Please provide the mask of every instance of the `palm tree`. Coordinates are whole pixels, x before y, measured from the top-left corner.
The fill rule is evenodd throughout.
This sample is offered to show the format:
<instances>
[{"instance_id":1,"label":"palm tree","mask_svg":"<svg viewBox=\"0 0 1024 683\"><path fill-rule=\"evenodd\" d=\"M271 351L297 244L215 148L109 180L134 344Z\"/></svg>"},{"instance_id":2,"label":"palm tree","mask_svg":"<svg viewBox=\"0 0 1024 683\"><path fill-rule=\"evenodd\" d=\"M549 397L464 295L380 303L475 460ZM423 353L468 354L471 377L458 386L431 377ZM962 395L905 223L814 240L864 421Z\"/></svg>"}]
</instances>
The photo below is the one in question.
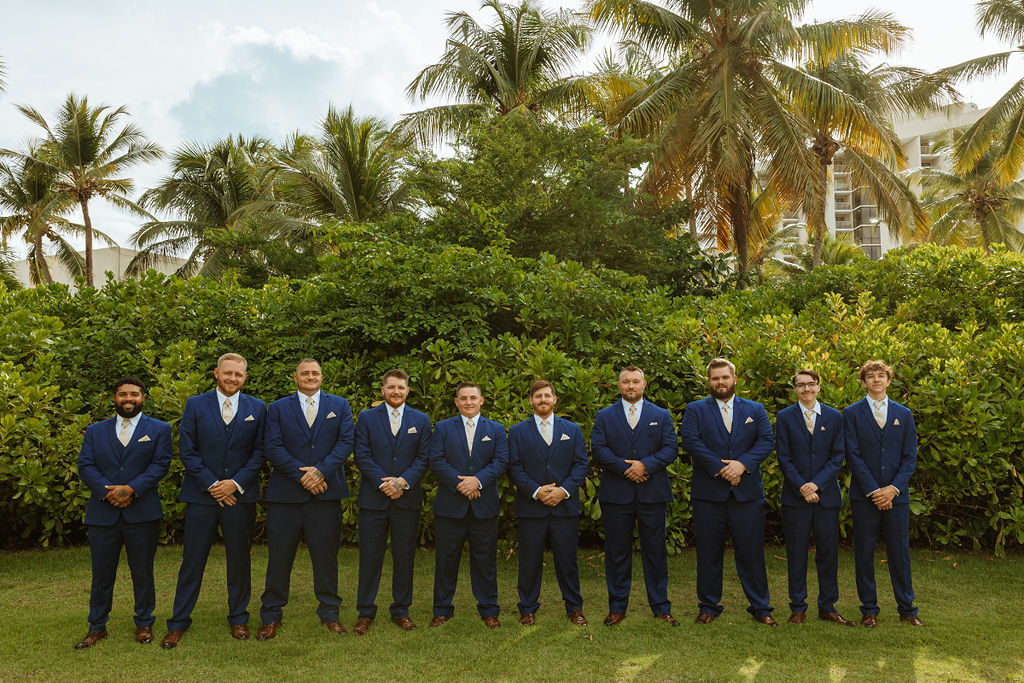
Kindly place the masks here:
<instances>
[{"instance_id":1,"label":"palm tree","mask_svg":"<svg viewBox=\"0 0 1024 683\"><path fill-rule=\"evenodd\" d=\"M340 112L331 105L321 125L321 134L316 138L300 135L293 136L279 156L278 180L282 200L289 202L291 214L305 216L315 223L333 219L347 221L371 221L385 214L406 209L410 204L410 194L402 178L403 162L411 147L408 136L390 132L382 119L373 117L361 118L354 115L352 107Z\"/></svg>"},{"instance_id":2,"label":"palm tree","mask_svg":"<svg viewBox=\"0 0 1024 683\"><path fill-rule=\"evenodd\" d=\"M74 276L83 275L84 262L73 246L59 232L81 233L82 226L69 222L66 217L76 204L68 193L55 189L53 167L37 159L38 150L30 147L28 152L14 160L14 165L0 161L0 208L6 212L0 216L0 236L5 247L10 236L20 233L29 248L28 256L30 279L34 285L53 283L44 247L44 240L56 248L55 257Z\"/></svg>"},{"instance_id":3,"label":"palm tree","mask_svg":"<svg viewBox=\"0 0 1024 683\"><path fill-rule=\"evenodd\" d=\"M1001 183L1007 184L1019 178L1024 170L1024 77L1015 83L993 106L958 138L954 150L955 171L962 176L971 175L979 165L989 166L984 157L991 157L991 171ZM987 76L1004 71L1013 57L1024 54L1024 10L1020 0L983 0L977 4L977 25L982 38L989 34L1018 46L1013 49L977 58L940 70L938 74L954 79L967 79Z\"/></svg>"},{"instance_id":4,"label":"palm tree","mask_svg":"<svg viewBox=\"0 0 1024 683\"><path fill-rule=\"evenodd\" d=\"M183 276L198 274L213 277L220 276L225 255L213 239L217 230L237 231L247 228L250 222L274 213L272 161L276 151L268 140L260 137L245 138L240 135L219 140L211 146L194 142L184 144L173 153L171 173L156 187L144 193L140 203L147 209L174 213L176 217L170 220L152 220L143 224L131 239L140 250L125 271L136 275L166 258L188 254L186 261L176 272Z\"/></svg>"},{"instance_id":5,"label":"palm tree","mask_svg":"<svg viewBox=\"0 0 1024 683\"><path fill-rule=\"evenodd\" d=\"M40 158L54 173L54 188L72 197L82 212L85 243L85 273L87 286L94 287L93 256L93 227L89 209L90 200L101 198L120 208L151 218L144 210L128 197L134 186L132 179L119 175L134 165L159 159L162 155L160 148L146 139L142 132L135 124L122 120L130 115L124 106L111 110L106 104L91 108L87 98L69 94L58 113L56 123L52 128L37 110L28 106L18 106L20 112L42 128L45 134L40 149ZM0 150L0 155L19 157L24 155L8 150Z\"/></svg>"},{"instance_id":6,"label":"palm tree","mask_svg":"<svg viewBox=\"0 0 1024 683\"><path fill-rule=\"evenodd\" d=\"M775 195L782 204L797 205L826 191L819 164L805 142L813 137L813 127L794 104L794 100L812 102L831 113L831 128L846 137L848 131L867 124L865 108L850 95L792 65L795 60L808 57L822 64L852 51L884 51L894 47L890 20L882 15L867 14L855 20L798 26L794 24L808 0L673 0L665 6L645 0L587 0L588 12L600 26L617 28L628 40L651 52L672 57L687 54L689 59L674 59L672 68L622 103L616 116L619 127L642 136L671 125L684 134L661 137L669 143L683 139L685 144L668 145L659 153L666 167L693 181L694 204L701 206L704 233L727 235L736 252L740 272L745 275L749 264L748 244L752 238L752 208L758 174L763 176L764 191Z\"/></svg>"},{"instance_id":7,"label":"palm tree","mask_svg":"<svg viewBox=\"0 0 1024 683\"><path fill-rule=\"evenodd\" d=\"M589 43L592 31L590 26L566 10L553 11L542 8L537 0L523 0L518 4L505 4L497 0L485 0L480 7L490 9L496 16L496 23L485 28L466 12L449 12L446 22L450 34L440 61L423 69L407 87L406 94L415 101L434 96L451 96L460 102L437 106L406 115L400 125L424 143L437 142L459 134L474 120L492 115L502 116L515 112L536 117L551 117L568 111L581 112L586 98L586 78L566 75L584 53Z\"/></svg>"}]
</instances>

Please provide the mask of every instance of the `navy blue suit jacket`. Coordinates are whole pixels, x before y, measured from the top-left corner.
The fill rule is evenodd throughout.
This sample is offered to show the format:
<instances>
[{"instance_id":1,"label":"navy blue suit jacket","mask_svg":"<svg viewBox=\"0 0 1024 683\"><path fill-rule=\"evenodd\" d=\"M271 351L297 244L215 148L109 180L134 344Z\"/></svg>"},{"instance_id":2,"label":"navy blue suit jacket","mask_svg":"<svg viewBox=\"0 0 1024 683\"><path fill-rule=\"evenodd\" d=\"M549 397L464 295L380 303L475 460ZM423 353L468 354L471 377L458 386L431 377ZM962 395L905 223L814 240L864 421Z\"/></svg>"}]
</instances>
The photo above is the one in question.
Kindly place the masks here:
<instances>
[{"instance_id":1,"label":"navy blue suit jacket","mask_svg":"<svg viewBox=\"0 0 1024 683\"><path fill-rule=\"evenodd\" d=\"M900 493L893 499L893 504L910 503L909 482L916 466L917 446L916 428L911 411L902 405L889 400L885 430L879 428L874 418L873 409L866 398L847 407L843 412L845 427L847 458L852 474L849 497L854 500L864 500L876 489L889 485L896 487Z\"/></svg>"},{"instance_id":2,"label":"navy blue suit jacket","mask_svg":"<svg viewBox=\"0 0 1024 683\"><path fill-rule=\"evenodd\" d=\"M735 396L733 407L732 432L726 431L717 401L711 396L690 403L686 406L680 430L684 449L690 454L693 462L693 472L691 482L691 499L721 502L726 501L731 491L736 501L745 502L765 499L759 465L774 449L774 440L770 421L762 404ZM723 459L740 461L749 471L743 474L739 484L732 486L723 478L715 476L724 467Z\"/></svg>"},{"instance_id":3,"label":"navy blue suit jacket","mask_svg":"<svg viewBox=\"0 0 1024 683\"><path fill-rule=\"evenodd\" d=\"M142 414L128 447L123 446L117 436L119 417L110 418L90 425L86 430L78 461L79 476L91 492L85 515L85 523L89 525L113 526L123 514L125 522L138 523L162 519L162 509L158 491L158 484L168 471L172 456L172 442L170 425ZM129 485L135 491L135 498L127 507L120 509L103 500L108 485Z\"/></svg>"},{"instance_id":4,"label":"navy blue suit jacket","mask_svg":"<svg viewBox=\"0 0 1024 683\"><path fill-rule=\"evenodd\" d=\"M461 414L438 422L435 426L430 445L430 468L439 480L434 506L434 515L457 519L466 516L471 506L475 517L481 519L497 517L500 509L497 482L506 469L508 462L508 447L506 429L499 423L478 415L476 424L472 458L469 454L464 425ZM456 490L460 476L472 475L477 477L482 487L481 496L471 501Z\"/></svg>"},{"instance_id":5,"label":"navy blue suit jacket","mask_svg":"<svg viewBox=\"0 0 1024 683\"><path fill-rule=\"evenodd\" d=\"M270 404L267 411L265 434L265 456L274 466L265 497L266 502L301 503L310 500L312 496L299 482L304 474L299 468L313 465L320 471L328 485L327 490L315 497L321 500L338 500L349 495L343 464L352 452L354 439L354 426L348 400L321 391L317 416L311 428L307 426L304 410L296 394L291 394Z\"/></svg>"},{"instance_id":6,"label":"navy blue suit jacket","mask_svg":"<svg viewBox=\"0 0 1024 683\"><path fill-rule=\"evenodd\" d=\"M209 487L223 479L233 479L244 491L237 500L246 503L256 503L260 496L259 473L265 461L263 450L266 407L265 402L244 394L239 394L237 413L228 426L224 424L216 390L188 398L181 420L179 438L179 454L186 471L178 500L190 503L217 505L217 501L208 492Z\"/></svg>"},{"instance_id":7,"label":"navy blue suit jacket","mask_svg":"<svg viewBox=\"0 0 1024 683\"><path fill-rule=\"evenodd\" d=\"M512 426L509 431L509 460L508 473L516 488L515 509L518 517L574 516L581 514L579 490L588 472L588 460L585 443L579 425L567 420L553 416L551 445L546 444L539 432L535 419L532 415L528 419ZM532 497L539 486L554 483L568 492L569 497L552 507L544 504Z\"/></svg>"},{"instance_id":8,"label":"navy blue suit jacket","mask_svg":"<svg viewBox=\"0 0 1024 683\"><path fill-rule=\"evenodd\" d=\"M391 504L400 509L421 509L423 501L422 477L428 466L431 434L431 423L427 415L406 405L402 414L402 421L397 436L391 435L390 406L385 402L360 413L355 429L355 445L354 460L361 473L361 480L357 500L358 507L376 510L386 510ZM402 477L410 487L401 497L393 501L380 491L383 477Z\"/></svg>"},{"instance_id":9,"label":"navy blue suit jacket","mask_svg":"<svg viewBox=\"0 0 1024 683\"><path fill-rule=\"evenodd\" d=\"M842 495L836 477L845 457L845 443L843 419L840 411L819 402L822 414L816 417L813 437L808 431L805 424L802 405L797 403L781 410L776 416L776 449L779 463L784 475L781 499L783 505L803 507L810 505L799 492L800 487L811 481L818 486L819 506L829 508L839 507L842 503Z\"/></svg>"},{"instance_id":10,"label":"navy blue suit jacket","mask_svg":"<svg viewBox=\"0 0 1024 683\"><path fill-rule=\"evenodd\" d=\"M602 469L598 501L622 504L631 503L635 500L644 503L667 503L674 500L666 467L678 457L678 443L672 418L668 411L645 399L636 429L630 429L621 400L599 411L595 417L591 440L593 459ZM635 483L623 475L628 468L627 459L641 461L646 468L648 479L641 483Z\"/></svg>"}]
</instances>

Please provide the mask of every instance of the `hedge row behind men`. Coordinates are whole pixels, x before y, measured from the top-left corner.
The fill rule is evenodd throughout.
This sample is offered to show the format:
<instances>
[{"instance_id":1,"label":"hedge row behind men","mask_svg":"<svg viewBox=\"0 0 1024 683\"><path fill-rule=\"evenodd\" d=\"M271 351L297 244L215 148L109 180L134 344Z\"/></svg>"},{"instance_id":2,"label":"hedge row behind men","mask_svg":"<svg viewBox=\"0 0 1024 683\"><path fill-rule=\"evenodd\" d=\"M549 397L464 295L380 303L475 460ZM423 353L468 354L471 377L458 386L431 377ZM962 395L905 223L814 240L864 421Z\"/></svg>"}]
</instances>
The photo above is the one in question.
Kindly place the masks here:
<instances>
[{"instance_id":1,"label":"hedge row behind men","mask_svg":"<svg viewBox=\"0 0 1024 683\"><path fill-rule=\"evenodd\" d=\"M337 555L341 530L340 499L349 496L343 464L352 449L361 472L357 635L366 633L373 622L388 533L393 547L391 619L405 631L416 627L409 614L423 475L428 466L439 480L434 508L436 547L433 628L454 616L453 598L464 543L469 540L471 584L480 617L489 628L500 628L496 568L498 500L497 480L506 469L516 488L516 513L519 520L519 612L522 625L535 624L545 542L550 539L558 583L570 623L584 626L577 560L579 491L589 467L580 426L553 415L557 398L551 382L535 381L528 392L535 415L509 429L483 417L481 387L465 381L456 388L457 415L430 427L430 417L407 406L408 376L401 370L388 371L382 382L383 403L362 413L356 429L347 400L320 391L322 372L316 359L302 359L293 377L298 391L269 405L239 392L247 377L244 357L227 353L217 361L216 390L188 399L181 423L180 452L186 471L179 500L187 503L182 564L163 648L175 648L190 625L209 551L220 526L227 556L228 622L233 638L248 639L249 557L261 468L267 459L274 467L267 490L268 565L257 640L275 638L289 595L291 570L300 537L305 539L312 560L318 617L330 632L340 633ZM892 370L880 361L868 361L859 372L869 396L840 412L818 403L818 375L800 369L793 379L800 402L778 413L778 454L784 475L783 518L789 565L790 623L804 622L808 539L813 529L817 550L819 619L854 626L836 611L839 487L835 476L845 457L850 461L857 586L864 627L878 624L873 555L880 528L885 532L889 567L901 621L920 627L910 578L908 485L916 460L916 434L911 411L885 397ZM759 465L776 447L764 406L735 396L736 368L723 358L708 364L709 397L687 405L680 431L684 447L694 460L691 486L697 553L698 624L710 624L720 613L725 535L733 538L737 571L754 620L774 627L764 560L765 501ZM114 385L115 417L88 427L79 459L80 475L92 492L86 515L93 566L88 635L74 647L82 650L104 638L121 545L126 546L135 594L137 643L153 642L153 565L161 515L157 486L171 460L170 426L141 414L146 388L140 380L125 377ZM628 365L618 376L621 399L597 413L592 436L593 459L602 469L599 497L605 517L605 565L610 607L604 623L613 627L625 618L631 583L633 528L638 526L648 601L655 616L676 627L667 594L666 505L673 498L666 468L679 455L671 414L643 398L646 381L640 368Z\"/></svg>"}]
</instances>

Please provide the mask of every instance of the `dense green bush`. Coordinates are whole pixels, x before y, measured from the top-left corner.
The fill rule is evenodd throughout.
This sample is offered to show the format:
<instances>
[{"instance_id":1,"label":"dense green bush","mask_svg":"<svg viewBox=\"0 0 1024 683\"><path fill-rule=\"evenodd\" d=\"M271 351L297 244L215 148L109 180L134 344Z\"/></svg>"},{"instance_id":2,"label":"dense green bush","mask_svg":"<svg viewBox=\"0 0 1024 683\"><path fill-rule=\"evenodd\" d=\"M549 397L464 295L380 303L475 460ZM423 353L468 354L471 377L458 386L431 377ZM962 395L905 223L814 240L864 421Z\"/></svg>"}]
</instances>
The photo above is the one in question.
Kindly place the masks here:
<instances>
[{"instance_id":1,"label":"dense green bush","mask_svg":"<svg viewBox=\"0 0 1024 683\"><path fill-rule=\"evenodd\" d=\"M705 394L703 369L710 356L726 355L739 366L739 395L761 401L772 415L794 399L788 383L794 369L808 365L821 371L824 402L841 407L864 396L855 371L866 358L886 358L898 373L889 394L914 409L921 437L919 465L913 481L913 536L924 544L994 548L1024 545L1024 429L1024 324L1020 323L1024 263L1019 255L930 248L890 255L882 262L822 269L798 282L709 297L674 298L642 278L546 257L519 260L498 248L451 247L437 253L375 239L355 230L334 233L334 252L310 280L274 280L261 290L198 279L164 281L153 274L139 282L109 283L101 289L73 292L61 286L0 293L0 391L7 407L0 419L0 502L10 521L0 532L2 545L78 542L84 538L81 517L86 493L73 471L84 425L112 414L108 385L120 374L138 374L152 384L145 412L176 425L187 396L212 388L211 369L218 355L232 349L250 359L248 392L269 401L293 391L291 376L296 359L309 355L322 359L326 390L346 396L357 413L379 399L379 376L392 365L407 368L413 379L410 403L438 419L454 414L452 391L457 380L470 377L484 386L486 415L509 425L529 415L523 389L537 376L557 382L560 414L581 423L588 435L596 411L616 399L616 369L633 361L648 371L648 397L671 410L677 422L686 403ZM691 468L686 456L672 466L676 501L669 507L669 544L674 550L692 542L688 490ZM166 512L165 539L179 539L183 509L174 499L182 472L177 459L161 487ZM782 538L777 512L781 475L773 457L764 464L772 541ZM596 470L584 488L584 534L593 539L601 529ZM504 480L502 530L507 546L513 543L512 489ZM431 543L431 482L428 478L421 542ZM345 502L346 541L354 541L356 510L353 498Z\"/></svg>"}]
</instances>

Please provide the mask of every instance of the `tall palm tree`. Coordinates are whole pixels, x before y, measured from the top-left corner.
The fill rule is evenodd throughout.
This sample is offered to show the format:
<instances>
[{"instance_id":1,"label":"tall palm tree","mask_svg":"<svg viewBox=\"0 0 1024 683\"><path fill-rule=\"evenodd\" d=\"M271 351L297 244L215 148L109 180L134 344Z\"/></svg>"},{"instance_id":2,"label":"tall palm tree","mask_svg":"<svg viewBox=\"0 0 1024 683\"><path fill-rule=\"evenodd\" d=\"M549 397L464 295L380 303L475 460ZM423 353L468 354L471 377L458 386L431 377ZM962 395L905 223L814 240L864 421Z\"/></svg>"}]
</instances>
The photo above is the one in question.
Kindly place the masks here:
<instances>
[{"instance_id":1,"label":"tall palm tree","mask_svg":"<svg viewBox=\"0 0 1024 683\"><path fill-rule=\"evenodd\" d=\"M248 227L250 222L272 214L275 210L272 161L276 151L267 139L260 137L247 138L230 136L211 145L193 142L184 144L173 153L171 172L159 185L143 193L141 204L148 210L173 213L175 217L169 220L152 220L144 223L131 239L140 250L125 271L136 275L168 257L187 255L185 263L176 271L183 276L198 274L213 277L220 276L224 255L213 239L217 230L240 230Z\"/></svg>"},{"instance_id":2,"label":"tall palm tree","mask_svg":"<svg viewBox=\"0 0 1024 683\"><path fill-rule=\"evenodd\" d=\"M321 126L321 133L315 137L296 135L287 143L279 156L278 181L282 200L289 203L292 214L305 216L314 223L334 219L346 221L371 221L385 214L409 208L410 194L402 178L403 163L411 147L409 137L396 132L391 133L383 120L375 117L357 118L350 105L344 112L330 106Z\"/></svg>"},{"instance_id":3,"label":"tall palm tree","mask_svg":"<svg viewBox=\"0 0 1024 683\"><path fill-rule=\"evenodd\" d=\"M0 218L0 235L5 246L10 237L19 233L29 247L28 257L30 280L34 285L53 283L44 247L46 242L54 247L57 260L75 277L84 273L84 260L60 232L80 233L83 227L67 220L66 215L75 207L74 199L67 193L56 189L54 185L55 173L51 167L37 158L38 150L31 147L24 155L14 160L13 164L0 161L0 209L5 212Z\"/></svg>"},{"instance_id":4,"label":"tall palm tree","mask_svg":"<svg viewBox=\"0 0 1024 683\"><path fill-rule=\"evenodd\" d=\"M591 27L571 12L546 10L536 0L523 0L518 4L506 4L496 0L485 0L480 7L494 12L496 22L483 27L467 12L450 12L446 19L449 35L441 60L424 68L407 87L406 93L413 100L424 100L432 96L450 96L458 103L441 105L406 115L400 125L426 144L459 135L474 120L491 115L503 116L515 112L538 117L550 117L569 111L582 112L586 98L586 78L567 75L586 51L592 32Z\"/></svg>"},{"instance_id":5,"label":"tall palm tree","mask_svg":"<svg viewBox=\"0 0 1024 683\"><path fill-rule=\"evenodd\" d=\"M1024 166L1024 78L1021 78L980 118L958 138L954 151L955 171L961 175L972 174L979 164L987 165L983 158L991 155L992 165L991 172L997 176L1000 182L1009 183L1021 177ZM1013 49L980 57L940 70L938 74L955 79L967 79L987 76L1004 71L1015 55L1024 55L1024 8L1020 0L983 0L976 5L977 25L981 36L991 35L1018 46Z\"/></svg>"},{"instance_id":6,"label":"tall palm tree","mask_svg":"<svg viewBox=\"0 0 1024 683\"><path fill-rule=\"evenodd\" d=\"M694 180L693 193L701 207L705 233L730 235L741 274L749 268L748 244L752 237L752 210L758 174L764 177L764 191L775 195L783 204L798 205L815 194L824 195L825 189L818 163L805 141L813 137L812 125L794 104L794 100L812 101L832 113L832 129L845 133L866 123L865 107L848 94L792 65L796 60L810 58L823 63L855 50L887 50L894 47L890 20L881 15L866 15L855 20L799 26L795 24L808 0L666 0L664 4L641 0L587 0L587 10L600 26L617 28L625 38L650 51L672 57L687 53L689 60L676 59L665 74L621 104L617 118L619 127L643 135L670 122L686 135L665 137L668 143L683 137L687 143L660 152L668 167Z\"/></svg>"},{"instance_id":7,"label":"tall palm tree","mask_svg":"<svg viewBox=\"0 0 1024 683\"><path fill-rule=\"evenodd\" d=\"M87 97L71 93L58 112L55 125L51 126L37 110L29 106L17 106L22 114L42 128L44 135L39 158L53 170L55 188L71 196L81 210L84 224L86 286L94 287L93 256L93 226L89 210L90 200L101 198L120 208L151 218L142 208L129 198L134 186L133 179L121 175L132 166L157 160L163 155L159 146L147 140L139 127L125 119L130 116L124 106L114 109L104 105L90 107ZM10 150L0 150L0 155L22 156Z\"/></svg>"}]
</instances>

